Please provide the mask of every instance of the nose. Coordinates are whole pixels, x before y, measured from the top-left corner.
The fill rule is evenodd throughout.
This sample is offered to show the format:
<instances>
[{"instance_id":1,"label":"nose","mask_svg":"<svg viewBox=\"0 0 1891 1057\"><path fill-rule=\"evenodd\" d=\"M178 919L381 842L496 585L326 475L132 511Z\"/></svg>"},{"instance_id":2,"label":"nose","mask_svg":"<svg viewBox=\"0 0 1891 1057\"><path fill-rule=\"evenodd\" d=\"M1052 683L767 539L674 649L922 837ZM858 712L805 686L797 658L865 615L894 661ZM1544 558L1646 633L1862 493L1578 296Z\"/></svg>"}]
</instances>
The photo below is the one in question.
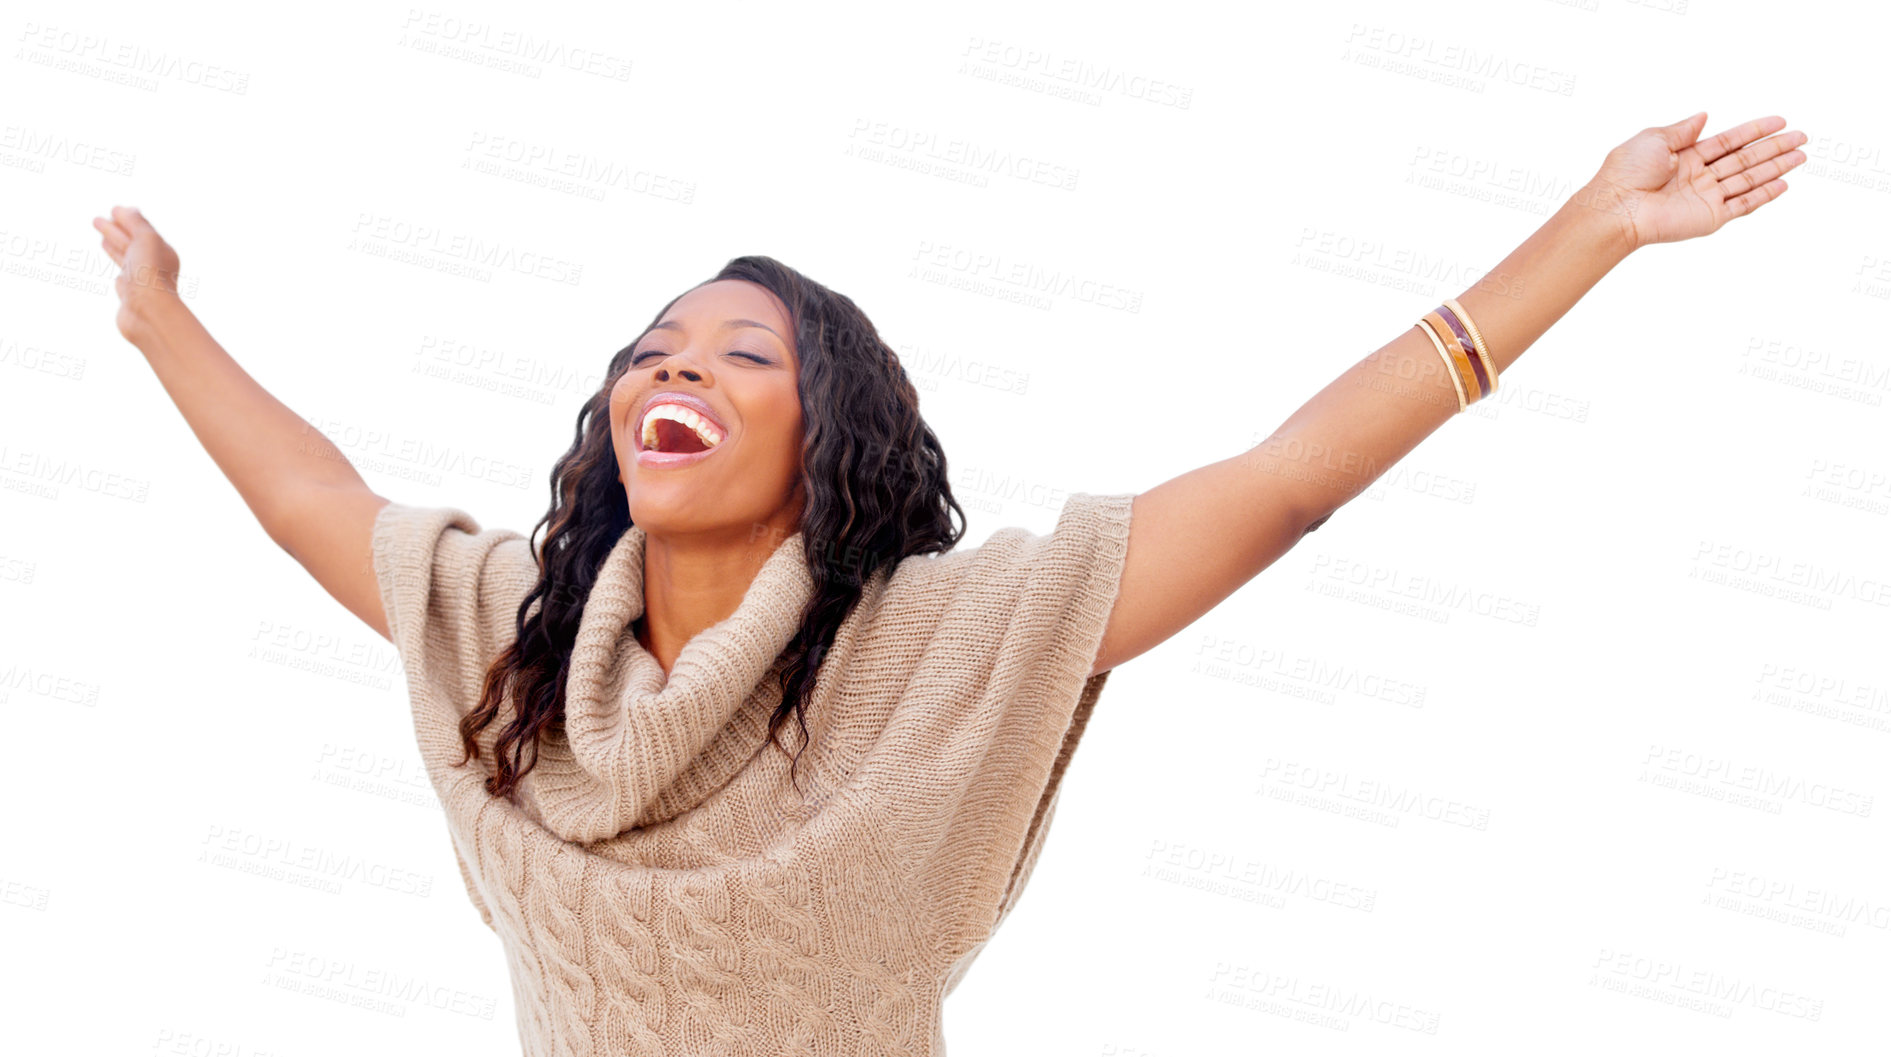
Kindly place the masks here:
<instances>
[{"instance_id":1,"label":"nose","mask_svg":"<svg viewBox=\"0 0 1891 1057\"><path fill-rule=\"evenodd\" d=\"M653 374L654 380L659 383L668 381L674 376L685 378L691 381L701 383L706 379L706 373L694 362L695 354L694 350L687 350L664 358L657 366Z\"/></svg>"}]
</instances>

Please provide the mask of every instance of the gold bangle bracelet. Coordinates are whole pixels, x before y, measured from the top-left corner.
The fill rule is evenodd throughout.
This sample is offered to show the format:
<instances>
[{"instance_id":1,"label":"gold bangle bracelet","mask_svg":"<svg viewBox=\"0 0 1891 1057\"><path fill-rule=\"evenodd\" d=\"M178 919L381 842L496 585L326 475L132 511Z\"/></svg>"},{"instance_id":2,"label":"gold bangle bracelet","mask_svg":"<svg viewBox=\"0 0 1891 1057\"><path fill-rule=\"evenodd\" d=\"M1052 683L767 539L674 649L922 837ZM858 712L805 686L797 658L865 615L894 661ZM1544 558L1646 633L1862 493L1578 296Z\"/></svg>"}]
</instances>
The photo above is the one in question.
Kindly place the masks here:
<instances>
[{"instance_id":1,"label":"gold bangle bracelet","mask_svg":"<svg viewBox=\"0 0 1891 1057\"><path fill-rule=\"evenodd\" d=\"M1445 303L1459 318L1471 335L1474 344L1483 362L1491 383L1491 391L1494 392L1498 386L1499 373L1493 357L1480 332L1467 311L1454 299L1446 299Z\"/></svg>"},{"instance_id":2,"label":"gold bangle bracelet","mask_svg":"<svg viewBox=\"0 0 1891 1057\"><path fill-rule=\"evenodd\" d=\"M1467 397L1467 403L1474 403L1483 397L1484 391L1470 358L1456 334L1440 312L1434 311L1422 318L1442 342L1463 384Z\"/></svg>"},{"instance_id":3,"label":"gold bangle bracelet","mask_svg":"<svg viewBox=\"0 0 1891 1057\"><path fill-rule=\"evenodd\" d=\"M1469 379L1474 379L1477 389L1477 400L1490 395L1493 385L1484 360L1479 354L1468 330L1450 307L1441 303L1433 310L1431 317L1434 328L1454 353L1461 353L1470 368Z\"/></svg>"},{"instance_id":4,"label":"gold bangle bracelet","mask_svg":"<svg viewBox=\"0 0 1891 1057\"><path fill-rule=\"evenodd\" d=\"M1468 406L1462 380L1448 352L1436 333L1422 320L1413 324L1427 336L1440 355L1457 396L1460 413Z\"/></svg>"}]
</instances>

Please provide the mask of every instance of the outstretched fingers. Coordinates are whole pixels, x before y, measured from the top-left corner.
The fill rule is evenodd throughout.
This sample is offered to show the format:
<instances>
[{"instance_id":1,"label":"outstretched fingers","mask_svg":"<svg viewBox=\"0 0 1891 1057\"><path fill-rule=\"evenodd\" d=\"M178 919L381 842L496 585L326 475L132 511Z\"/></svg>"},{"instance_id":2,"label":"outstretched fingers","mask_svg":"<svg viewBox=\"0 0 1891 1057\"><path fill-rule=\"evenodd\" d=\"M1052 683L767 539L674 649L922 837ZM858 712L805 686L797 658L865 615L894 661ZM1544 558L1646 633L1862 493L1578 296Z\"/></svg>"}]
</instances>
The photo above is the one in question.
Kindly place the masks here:
<instances>
[{"instance_id":1,"label":"outstretched fingers","mask_svg":"<svg viewBox=\"0 0 1891 1057\"><path fill-rule=\"evenodd\" d=\"M1807 138L1803 132L1795 131L1783 135L1773 136L1748 144L1733 152L1725 155L1706 167L1706 171L1717 180L1725 180L1732 176L1762 163L1806 142Z\"/></svg>"},{"instance_id":2,"label":"outstretched fingers","mask_svg":"<svg viewBox=\"0 0 1891 1057\"><path fill-rule=\"evenodd\" d=\"M1777 198L1786 191L1788 186L1783 179L1773 179L1749 191L1729 200L1726 204L1732 216L1737 218L1751 213L1767 203Z\"/></svg>"},{"instance_id":3,"label":"outstretched fingers","mask_svg":"<svg viewBox=\"0 0 1891 1057\"><path fill-rule=\"evenodd\" d=\"M102 235L101 244L114 263L123 266L123 255L130 242L130 237L118 224L101 217L95 217L92 224Z\"/></svg>"},{"instance_id":4,"label":"outstretched fingers","mask_svg":"<svg viewBox=\"0 0 1891 1057\"><path fill-rule=\"evenodd\" d=\"M145 233L155 234L155 230L136 207L114 206L112 212L113 220L133 236Z\"/></svg>"},{"instance_id":5,"label":"outstretched fingers","mask_svg":"<svg viewBox=\"0 0 1891 1057\"><path fill-rule=\"evenodd\" d=\"M1693 147L1704 166L1711 165L1733 152L1761 138L1783 129L1786 123L1783 117L1775 115L1749 121L1700 142ZM1734 167L1734 172L1747 166L1743 164Z\"/></svg>"},{"instance_id":6,"label":"outstretched fingers","mask_svg":"<svg viewBox=\"0 0 1891 1057\"><path fill-rule=\"evenodd\" d=\"M1757 187L1764 186L1788 170L1804 162L1807 158L1803 151L1795 150L1780 154L1787 136L1765 141L1770 147L1758 156L1767 159L1726 175L1714 173L1719 180L1722 194L1728 200L1736 198ZM1756 151L1764 145L1756 145Z\"/></svg>"}]
</instances>

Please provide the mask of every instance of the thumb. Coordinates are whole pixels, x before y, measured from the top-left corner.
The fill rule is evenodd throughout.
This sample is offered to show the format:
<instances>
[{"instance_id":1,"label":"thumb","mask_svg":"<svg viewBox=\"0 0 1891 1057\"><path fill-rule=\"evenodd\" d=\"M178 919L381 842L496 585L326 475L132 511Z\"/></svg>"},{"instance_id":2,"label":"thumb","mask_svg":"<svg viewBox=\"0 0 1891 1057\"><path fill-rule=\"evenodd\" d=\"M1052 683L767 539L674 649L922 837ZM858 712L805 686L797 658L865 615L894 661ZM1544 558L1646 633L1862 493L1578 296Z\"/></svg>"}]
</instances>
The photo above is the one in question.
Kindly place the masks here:
<instances>
[{"instance_id":1,"label":"thumb","mask_svg":"<svg viewBox=\"0 0 1891 1057\"><path fill-rule=\"evenodd\" d=\"M1657 129L1669 151L1677 151L1694 143L1698 138L1705 124L1707 112L1703 111L1694 114L1674 124Z\"/></svg>"}]
</instances>

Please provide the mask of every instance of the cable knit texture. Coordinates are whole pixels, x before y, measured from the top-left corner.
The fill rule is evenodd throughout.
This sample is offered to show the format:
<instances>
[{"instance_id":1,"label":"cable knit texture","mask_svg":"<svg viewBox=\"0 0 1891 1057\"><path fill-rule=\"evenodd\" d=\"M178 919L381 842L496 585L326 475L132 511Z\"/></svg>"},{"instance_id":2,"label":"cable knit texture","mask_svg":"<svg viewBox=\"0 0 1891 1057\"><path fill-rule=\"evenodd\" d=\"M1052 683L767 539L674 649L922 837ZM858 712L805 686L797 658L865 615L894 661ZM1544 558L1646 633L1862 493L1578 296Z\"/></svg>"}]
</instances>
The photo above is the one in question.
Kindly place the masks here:
<instances>
[{"instance_id":1,"label":"cable knit texture","mask_svg":"<svg viewBox=\"0 0 1891 1057\"><path fill-rule=\"evenodd\" d=\"M1005 527L976 547L909 559L875 574L826 655L816 691L804 702L810 738L790 785L788 752L801 743L792 717L773 746L765 727L781 696L774 675L812 589L800 532L790 536L768 557L734 614L688 641L667 677L630 627L643 610L644 532L634 525L613 546L580 616L561 733L547 735L515 801L489 797L482 785L511 702L481 734L482 758L460 766L459 719L475 707L486 666L513 640L516 613L538 574L524 535L480 526L461 508L385 505L373 526L373 558L392 638L405 668L418 742L471 903L503 943L523 1050L528 1055L943 1055L942 1004L1015 903L1032 872L1057 801L1062 774L1109 673L1088 676L1119 587L1134 496L1072 493L1047 536Z\"/></svg>"}]
</instances>

